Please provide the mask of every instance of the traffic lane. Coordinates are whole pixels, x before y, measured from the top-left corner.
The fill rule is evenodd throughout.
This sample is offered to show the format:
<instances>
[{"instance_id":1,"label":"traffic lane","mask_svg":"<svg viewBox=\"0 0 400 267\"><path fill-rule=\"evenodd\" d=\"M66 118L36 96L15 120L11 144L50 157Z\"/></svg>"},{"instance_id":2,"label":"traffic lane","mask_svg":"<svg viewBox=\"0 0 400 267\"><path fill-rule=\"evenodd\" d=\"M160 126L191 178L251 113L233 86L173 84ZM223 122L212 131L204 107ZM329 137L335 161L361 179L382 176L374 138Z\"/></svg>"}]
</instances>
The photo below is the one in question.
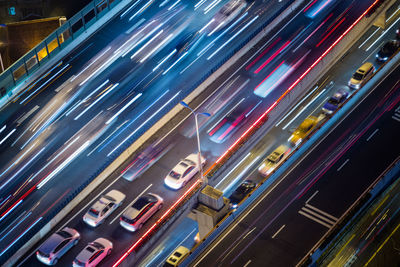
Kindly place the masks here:
<instances>
[{"instance_id":1,"label":"traffic lane","mask_svg":"<svg viewBox=\"0 0 400 267\"><path fill-rule=\"evenodd\" d=\"M136 183L131 183L117 176L113 176L114 183L107 183L111 185L105 192L113 189L117 189L125 194L126 198L122 207L115 211L103 224L93 230L82 221L83 216L89 208L91 204L99 198L92 193L89 197L82 201L79 206L81 210L74 214L73 219L66 225L77 229L81 233L81 240L76 248L74 248L64 257L60 259L59 264L72 262L74 258L85 245L86 243L94 240L96 236L110 239L114 245L114 250L110 257L107 259L106 263L110 264L114 262L124 253L126 248L135 241L152 226L159 217L195 182L195 178L183 189L176 191L171 190L165 187L163 183L163 179L171 169L177 162L181 158L187 156L186 151L189 146L195 149L195 145L191 140L182 145L181 151L170 151L174 156L171 163L171 158L166 157L162 158L156 163L143 175L134 182ZM158 194L164 198L164 207L158 212L144 225L142 229L134 233L130 233L119 225L119 217L124 209L144 190ZM38 262L33 254L24 265L33 266Z\"/></svg>"},{"instance_id":2,"label":"traffic lane","mask_svg":"<svg viewBox=\"0 0 400 267\"><path fill-rule=\"evenodd\" d=\"M341 124L335 128L333 132L324 140L321 143L318 147L330 147L331 145L342 133L346 133L346 130L354 127L354 121L358 121L358 118L366 118L369 112L356 112L367 107L372 111L376 105L383 96L391 89L392 85L396 83L396 79L393 83L390 77L397 77L400 68L397 68L395 72L376 89L370 95L355 111L350 114L346 121L346 124ZM262 206L264 211L266 206L270 207L269 203L280 203L285 206L286 202L282 202L277 198L273 198L274 193L275 194L282 197L282 190L286 189L290 191L290 187L294 187L292 190L297 188L297 185L292 182L298 181L305 169L303 166L311 166L309 165L319 159L315 152L303 158L301 164L293 170L289 177L287 175L276 191L271 194L271 197L266 198L265 202ZM230 238L223 239L220 244L225 244L218 246L218 251L214 248L206 259L210 263L224 255L224 250L232 241L234 236L244 235L240 232L239 235L229 235ZM311 197L315 190L310 190L302 196L305 200ZM337 180L337 178L332 178L330 179L321 179L316 184ZM297 193L304 189L306 185L303 181L300 185L301 187L296 190ZM254 217L259 214L252 212L253 216L248 220L254 222ZM364 186L364 190L370 183L367 182ZM370 182L377 177L369 178L369 182ZM333 214L340 218L339 214ZM287 222L281 222L281 225L285 224ZM354 188L347 188L348 190L352 190ZM357 187L361 187L360 182ZM326 149L322 150L327 153ZM284 183L288 183L286 187ZM268 198L271 202L267 202ZM366 178L362 181L368 180ZM312 180L315 177L311 177ZM324 194L320 194L321 197Z\"/></svg>"}]
</instances>

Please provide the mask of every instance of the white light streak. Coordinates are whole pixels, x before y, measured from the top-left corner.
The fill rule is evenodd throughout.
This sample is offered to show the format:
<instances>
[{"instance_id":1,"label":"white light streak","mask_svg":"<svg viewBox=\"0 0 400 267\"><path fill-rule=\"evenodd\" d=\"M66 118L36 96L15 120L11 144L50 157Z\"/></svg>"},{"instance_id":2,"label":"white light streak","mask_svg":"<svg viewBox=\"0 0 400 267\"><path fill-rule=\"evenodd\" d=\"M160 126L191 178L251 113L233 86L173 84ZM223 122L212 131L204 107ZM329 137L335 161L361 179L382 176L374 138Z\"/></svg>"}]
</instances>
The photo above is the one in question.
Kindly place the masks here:
<instances>
[{"instance_id":1,"label":"white light streak","mask_svg":"<svg viewBox=\"0 0 400 267\"><path fill-rule=\"evenodd\" d=\"M143 58L140 61L140 63L142 63L146 60L152 55L162 46L174 35L172 34L171 34L167 36L168 37L164 39L155 47Z\"/></svg>"},{"instance_id":2,"label":"white light streak","mask_svg":"<svg viewBox=\"0 0 400 267\"><path fill-rule=\"evenodd\" d=\"M171 53L164 58L153 70L153 72L157 70L161 65L171 57L177 52L177 49L174 49Z\"/></svg>"},{"instance_id":3,"label":"white light streak","mask_svg":"<svg viewBox=\"0 0 400 267\"><path fill-rule=\"evenodd\" d=\"M104 124L109 124L111 122L117 117L126 109L139 98L142 94L143 93L140 93L138 94L131 100L121 109Z\"/></svg>"},{"instance_id":4,"label":"white light streak","mask_svg":"<svg viewBox=\"0 0 400 267\"><path fill-rule=\"evenodd\" d=\"M2 142L4 142L17 130L15 129L14 129L8 133L5 137L6 138L4 138L0 141L0 145L4 143Z\"/></svg>"},{"instance_id":5,"label":"white light streak","mask_svg":"<svg viewBox=\"0 0 400 267\"><path fill-rule=\"evenodd\" d=\"M215 19L213 18L204 26L202 26L204 27L200 29L199 33L202 33L209 25L215 21Z\"/></svg>"},{"instance_id":6,"label":"white light streak","mask_svg":"<svg viewBox=\"0 0 400 267\"><path fill-rule=\"evenodd\" d=\"M110 47L108 47L99 55L87 66L80 72L77 75L70 79L71 83L73 81L85 71L91 66L98 60L107 52L112 48Z\"/></svg>"},{"instance_id":7,"label":"white light streak","mask_svg":"<svg viewBox=\"0 0 400 267\"><path fill-rule=\"evenodd\" d=\"M109 156L116 150L132 136L138 131L149 121L155 116L165 107L174 99L179 95L181 91L179 91L169 100L161 107L155 112L144 122L138 127L127 137L118 145L108 154L106 155Z\"/></svg>"},{"instance_id":8,"label":"white light streak","mask_svg":"<svg viewBox=\"0 0 400 267\"><path fill-rule=\"evenodd\" d=\"M180 61L186 56L188 52L186 52L180 56L169 68L162 73L162 75L164 75L171 69Z\"/></svg>"},{"instance_id":9,"label":"white light streak","mask_svg":"<svg viewBox=\"0 0 400 267\"><path fill-rule=\"evenodd\" d=\"M107 92L103 94L95 101L90 105L83 111L77 116L73 119L76 120L78 119L85 113L98 102L102 99L107 95L120 84L118 83L117 83L111 87Z\"/></svg>"},{"instance_id":10,"label":"white light streak","mask_svg":"<svg viewBox=\"0 0 400 267\"><path fill-rule=\"evenodd\" d=\"M148 46L152 42L161 34L162 34L163 30L160 31L155 35L145 44L130 57L132 59Z\"/></svg>"},{"instance_id":11,"label":"white light streak","mask_svg":"<svg viewBox=\"0 0 400 267\"><path fill-rule=\"evenodd\" d=\"M258 15L255 17L250 21L241 29L234 34L229 40L222 45L207 58L207 60L209 60L222 49L229 43L237 36L242 32L256 20L259 16Z\"/></svg>"}]
</instances>

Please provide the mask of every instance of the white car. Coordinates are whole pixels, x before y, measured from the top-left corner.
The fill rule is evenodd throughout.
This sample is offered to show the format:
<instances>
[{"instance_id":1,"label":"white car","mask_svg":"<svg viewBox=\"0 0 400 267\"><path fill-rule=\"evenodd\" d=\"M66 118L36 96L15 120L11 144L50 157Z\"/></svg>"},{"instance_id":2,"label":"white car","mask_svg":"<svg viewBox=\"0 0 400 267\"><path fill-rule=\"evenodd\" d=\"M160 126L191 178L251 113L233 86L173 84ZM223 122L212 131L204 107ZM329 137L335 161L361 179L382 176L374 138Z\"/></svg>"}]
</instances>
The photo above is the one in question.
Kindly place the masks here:
<instances>
[{"instance_id":1,"label":"white car","mask_svg":"<svg viewBox=\"0 0 400 267\"><path fill-rule=\"evenodd\" d=\"M73 266L76 267L93 267L98 265L105 257L111 253L113 246L112 242L104 238L99 238L94 241L88 244L76 257L73 262Z\"/></svg>"},{"instance_id":2,"label":"white car","mask_svg":"<svg viewBox=\"0 0 400 267\"><path fill-rule=\"evenodd\" d=\"M163 199L159 196L153 193L148 193L138 199L126 210L120 218L120 225L129 231L133 232L142 228L143 224L156 212L162 208L163 203Z\"/></svg>"},{"instance_id":3,"label":"white car","mask_svg":"<svg viewBox=\"0 0 400 267\"><path fill-rule=\"evenodd\" d=\"M199 172L198 165L197 167L198 158L198 154L191 154L179 162L169 173L164 180L165 185L170 188L176 190L184 187L187 183L195 174ZM201 161L202 166L204 166L207 160L202 156Z\"/></svg>"},{"instance_id":4,"label":"white car","mask_svg":"<svg viewBox=\"0 0 400 267\"><path fill-rule=\"evenodd\" d=\"M105 195L104 195L95 203L92 206L86 213L83 217L84 222L90 226L95 227L102 223L110 214L120 206L124 200L126 196L122 193L116 190L112 190Z\"/></svg>"}]
</instances>

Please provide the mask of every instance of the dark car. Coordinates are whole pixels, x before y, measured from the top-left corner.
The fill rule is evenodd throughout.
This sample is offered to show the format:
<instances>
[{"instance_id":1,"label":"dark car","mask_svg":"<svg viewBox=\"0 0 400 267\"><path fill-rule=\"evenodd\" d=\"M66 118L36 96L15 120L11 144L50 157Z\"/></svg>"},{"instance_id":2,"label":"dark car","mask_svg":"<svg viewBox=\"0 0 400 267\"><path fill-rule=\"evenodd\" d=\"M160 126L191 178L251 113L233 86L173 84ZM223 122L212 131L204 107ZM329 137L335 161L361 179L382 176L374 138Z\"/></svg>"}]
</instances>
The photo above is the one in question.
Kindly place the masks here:
<instances>
[{"instance_id":1,"label":"dark car","mask_svg":"<svg viewBox=\"0 0 400 267\"><path fill-rule=\"evenodd\" d=\"M228 112L226 116L216 124L216 125L209 133L210 138L212 142L218 143L222 143L226 141L228 137L237 131L247 120L250 115L255 109L255 105L246 101L242 98L241 102Z\"/></svg>"},{"instance_id":2,"label":"dark car","mask_svg":"<svg viewBox=\"0 0 400 267\"><path fill-rule=\"evenodd\" d=\"M400 42L396 40L390 40L383 45L376 55L377 60L383 62L387 61L399 48L400 46Z\"/></svg>"},{"instance_id":3,"label":"dark car","mask_svg":"<svg viewBox=\"0 0 400 267\"><path fill-rule=\"evenodd\" d=\"M176 47L175 47L177 51L176 55L179 56L185 53L185 52L189 53L196 48L201 41L204 37L205 36L203 33L197 32L193 32L184 36L184 38L180 40Z\"/></svg>"},{"instance_id":4,"label":"dark car","mask_svg":"<svg viewBox=\"0 0 400 267\"><path fill-rule=\"evenodd\" d=\"M244 180L240 185L231 195L230 197L229 195L230 204L233 209L237 208L237 206L252 190L256 187L256 183L250 180Z\"/></svg>"},{"instance_id":5,"label":"dark car","mask_svg":"<svg viewBox=\"0 0 400 267\"><path fill-rule=\"evenodd\" d=\"M323 113L330 115L331 114L346 100L349 95L350 94L346 91L344 90L338 90L334 95L330 97L328 101L326 102L322 108Z\"/></svg>"}]
</instances>

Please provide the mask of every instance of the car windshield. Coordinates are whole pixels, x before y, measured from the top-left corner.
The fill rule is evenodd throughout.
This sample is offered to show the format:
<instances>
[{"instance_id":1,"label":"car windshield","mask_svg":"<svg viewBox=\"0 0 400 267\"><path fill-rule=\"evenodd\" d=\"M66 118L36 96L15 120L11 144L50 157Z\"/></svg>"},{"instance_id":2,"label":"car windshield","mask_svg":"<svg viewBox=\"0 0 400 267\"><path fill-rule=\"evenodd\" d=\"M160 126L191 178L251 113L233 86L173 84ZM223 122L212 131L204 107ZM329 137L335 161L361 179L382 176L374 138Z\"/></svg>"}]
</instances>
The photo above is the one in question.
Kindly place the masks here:
<instances>
[{"instance_id":1,"label":"car windshield","mask_svg":"<svg viewBox=\"0 0 400 267\"><path fill-rule=\"evenodd\" d=\"M97 242L93 242L92 245L93 246L98 249L104 249L104 246L101 244Z\"/></svg>"},{"instance_id":2,"label":"car windshield","mask_svg":"<svg viewBox=\"0 0 400 267\"><path fill-rule=\"evenodd\" d=\"M169 175L173 178L175 179L179 179L181 176L180 174L174 171L171 171Z\"/></svg>"},{"instance_id":3,"label":"car windshield","mask_svg":"<svg viewBox=\"0 0 400 267\"><path fill-rule=\"evenodd\" d=\"M339 103L338 99L334 98L330 98L328 102L330 104L336 105L339 104Z\"/></svg>"},{"instance_id":4,"label":"car windshield","mask_svg":"<svg viewBox=\"0 0 400 267\"><path fill-rule=\"evenodd\" d=\"M178 257L178 258L182 256L182 254L178 252L176 252L175 251L174 256Z\"/></svg>"},{"instance_id":5,"label":"car windshield","mask_svg":"<svg viewBox=\"0 0 400 267\"><path fill-rule=\"evenodd\" d=\"M92 208L89 210L89 214L95 217L97 217L99 215L99 211Z\"/></svg>"},{"instance_id":6,"label":"car windshield","mask_svg":"<svg viewBox=\"0 0 400 267\"><path fill-rule=\"evenodd\" d=\"M189 163L191 165L196 165L196 163L191 160L187 159L184 160Z\"/></svg>"},{"instance_id":7,"label":"car windshield","mask_svg":"<svg viewBox=\"0 0 400 267\"><path fill-rule=\"evenodd\" d=\"M139 211L149 203L149 201L144 197L139 198L135 203L134 203L132 207Z\"/></svg>"},{"instance_id":8,"label":"car windshield","mask_svg":"<svg viewBox=\"0 0 400 267\"><path fill-rule=\"evenodd\" d=\"M362 80L364 76L361 74L357 72L353 74L353 79L358 80Z\"/></svg>"},{"instance_id":9,"label":"car windshield","mask_svg":"<svg viewBox=\"0 0 400 267\"><path fill-rule=\"evenodd\" d=\"M178 164L184 167L185 168L189 167L187 166L189 165L184 162L184 161L182 161Z\"/></svg>"},{"instance_id":10,"label":"car windshield","mask_svg":"<svg viewBox=\"0 0 400 267\"><path fill-rule=\"evenodd\" d=\"M65 231L61 230L62 231L57 232L57 234L64 238L64 239L72 237L73 236L69 233Z\"/></svg>"},{"instance_id":11,"label":"car windshield","mask_svg":"<svg viewBox=\"0 0 400 267\"><path fill-rule=\"evenodd\" d=\"M110 196L106 195L103 196L103 197L108 200L112 202L116 202L116 200Z\"/></svg>"},{"instance_id":12,"label":"car windshield","mask_svg":"<svg viewBox=\"0 0 400 267\"><path fill-rule=\"evenodd\" d=\"M85 249L91 253L95 252L96 251L93 247L89 246Z\"/></svg>"}]
</instances>

